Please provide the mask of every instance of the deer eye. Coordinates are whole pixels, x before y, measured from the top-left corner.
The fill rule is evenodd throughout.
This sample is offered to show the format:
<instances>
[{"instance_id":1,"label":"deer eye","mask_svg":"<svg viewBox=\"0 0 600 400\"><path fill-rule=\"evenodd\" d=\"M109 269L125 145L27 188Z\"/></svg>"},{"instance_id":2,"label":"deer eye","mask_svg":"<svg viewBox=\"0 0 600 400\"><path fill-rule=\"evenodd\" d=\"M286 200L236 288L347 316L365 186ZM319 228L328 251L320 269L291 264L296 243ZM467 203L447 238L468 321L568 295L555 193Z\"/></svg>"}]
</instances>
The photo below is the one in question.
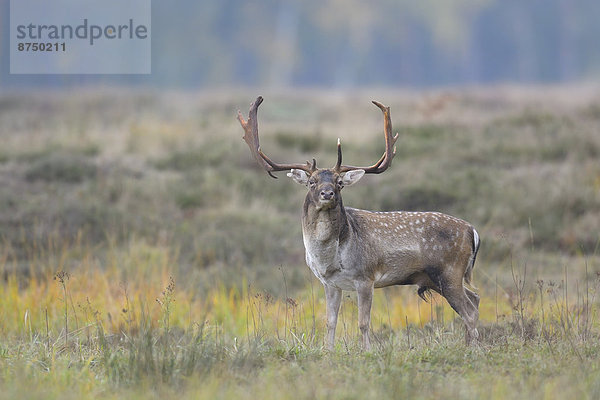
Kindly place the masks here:
<instances>
[{"instance_id":1,"label":"deer eye","mask_svg":"<svg viewBox=\"0 0 600 400\"><path fill-rule=\"evenodd\" d=\"M343 182L340 178L337 182L337 184L339 187L343 187Z\"/></svg>"},{"instance_id":2,"label":"deer eye","mask_svg":"<svg viewBox=\"0 0 600 400\"><path fill-rule=\"evenodd\" d=\"M309 183L310 188L314 188L316 185L316 181L312 180L309 180L308 185Z\"/></svg>"}]
</instances>

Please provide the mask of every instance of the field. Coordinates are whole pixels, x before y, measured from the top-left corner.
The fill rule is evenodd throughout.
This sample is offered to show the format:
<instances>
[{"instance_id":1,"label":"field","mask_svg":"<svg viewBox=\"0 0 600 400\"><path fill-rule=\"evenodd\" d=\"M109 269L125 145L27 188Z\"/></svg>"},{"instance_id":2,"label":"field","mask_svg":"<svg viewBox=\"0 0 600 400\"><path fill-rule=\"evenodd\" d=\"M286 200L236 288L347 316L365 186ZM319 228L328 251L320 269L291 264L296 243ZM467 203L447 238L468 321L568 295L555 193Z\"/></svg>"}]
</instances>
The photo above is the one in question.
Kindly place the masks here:
<instances>
[{"instance_id":1,"label":"field","mask_svg":"<svg viewBox=\"0 0 600 400\"><path fill-rule=\"evenodd\" d=\"M55 92L9 93L0 94L0 274L0 398L238 398L242 399L331 398L600 398L600 98L595 87L538 88L500 87L414 93L370 90L342 93L305 90L294 93L129 91L97 88ZM361 165L372 164L383 152L382 117L371 98L391 106L394 129L400 134L393 166L382 175L370 176L343 192L345 205L376 210L437 210L466 219L476 226L483 240L473 275L482 299L478 346L465 347L462 323L442 298L420 301L414 287L385 288L375 292L372 326L374 349L366 354L359 349L355 295L348 293L343 302L334 353L323 350L325 307L323 289L305 265L299 218L305 190L281 174L279 180L270 179L252 160L235 117L238 108L245 112L258 93L266 97L259 114L262 148L276 160L300 162L315 156L320 167L334 165L336 137L342 137L345 162Z\"/></svg>"}]
</instances>

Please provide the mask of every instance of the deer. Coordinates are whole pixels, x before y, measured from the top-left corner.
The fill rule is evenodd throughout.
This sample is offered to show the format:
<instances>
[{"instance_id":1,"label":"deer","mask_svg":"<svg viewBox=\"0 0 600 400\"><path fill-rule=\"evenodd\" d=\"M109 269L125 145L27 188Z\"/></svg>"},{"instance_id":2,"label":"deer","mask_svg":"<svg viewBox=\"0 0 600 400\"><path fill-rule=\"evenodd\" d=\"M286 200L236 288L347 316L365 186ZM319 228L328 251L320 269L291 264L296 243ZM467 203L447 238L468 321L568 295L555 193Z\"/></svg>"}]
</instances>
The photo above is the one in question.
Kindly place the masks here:
<instances>
[{"instance_id":1,"label":"deer","mask_svg":"<svg viewBox=\"0 0 600 400\"><path fill-rule=\"evenodd\" d=\"M259 144L257 112L263 99L260 95L251 105L247 121L238 110L238 119L244 131L243 139L249 147L253 158L273 178L273 172L288 171L287 176L297 183L308 187L302 211L302 231L307 265L324 287L326 304L326 350L334 351L336 327L343 291L356 291L357 297L359 330L362 337L361 348L367 351L371 350L370 328L371 310L374 289L397 285L418 285L417 293L424 301L432 291L442 295L461 318L465 327L465 338L467 345L476 342L479 335L477 329L480 298L471 284L473 267L480 245L479 234L471 224L461 219L438 212L414 212L403 211L383 212L363 210L344 206L341 194L343 187L354 185L366 174L381 174L390 167L396 152L395 144L399 134L393 135L390 108L376 101L372 101L384 114L385 151L379 160L371 166L361 167L342 165L341 140L337 140L337 164L332 168L317 168L315 159L301 163L276 163L263 152Z\"/></svg>"}]
</instances>

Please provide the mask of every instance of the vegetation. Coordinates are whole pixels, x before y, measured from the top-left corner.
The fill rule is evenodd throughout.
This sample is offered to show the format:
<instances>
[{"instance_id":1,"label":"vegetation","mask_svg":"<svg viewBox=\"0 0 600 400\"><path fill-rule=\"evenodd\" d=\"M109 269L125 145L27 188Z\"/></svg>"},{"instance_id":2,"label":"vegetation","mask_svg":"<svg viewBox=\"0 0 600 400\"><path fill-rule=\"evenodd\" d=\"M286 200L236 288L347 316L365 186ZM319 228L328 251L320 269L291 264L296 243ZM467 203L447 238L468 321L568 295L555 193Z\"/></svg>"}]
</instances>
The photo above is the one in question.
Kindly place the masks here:
<instances>
[{"instance_id":1,"label":"vegetation","mask_svg":"<svg viewBox=\"0 0 600 400\"><path fill-rule=\"evenodd\" d=\"M180 93L68 92L1 96L0 131L4 141L0 156L0 234L2 238L0 257L0 398L182 397L189 398L390 398L401 393L407 397L514 398L597 398L600 394L600 328L598 318L600 290L600 137L597 133L599 99L577 89L505 89L412 95L380 92L376 98L391 106L395 130L400 132L397 155L390 170L344 191L345 205L373 209L435 209L467 219L477 227L483 240L473 277L481 295L481 344L465 348L462 324L446 303L436 296L425 304L411 287L376 290L372 325L375 350L364 354L358 348L355 296L344 298L334 353L322 350L325 307L323 291L304 264L299 218L304 191L284 177L276 182L255 166L244 143L234 114L238 107L245 111L255 94L227 93L214 96ZM268 94L260 112L262 146L279 159L302 160L315 156L319 165L334 165L336 136L341 136L347 162L369 164L383 152L381 113L370 105L371 93L334 94L309 91L294 95Z\"/></svg>"}]
</instances>

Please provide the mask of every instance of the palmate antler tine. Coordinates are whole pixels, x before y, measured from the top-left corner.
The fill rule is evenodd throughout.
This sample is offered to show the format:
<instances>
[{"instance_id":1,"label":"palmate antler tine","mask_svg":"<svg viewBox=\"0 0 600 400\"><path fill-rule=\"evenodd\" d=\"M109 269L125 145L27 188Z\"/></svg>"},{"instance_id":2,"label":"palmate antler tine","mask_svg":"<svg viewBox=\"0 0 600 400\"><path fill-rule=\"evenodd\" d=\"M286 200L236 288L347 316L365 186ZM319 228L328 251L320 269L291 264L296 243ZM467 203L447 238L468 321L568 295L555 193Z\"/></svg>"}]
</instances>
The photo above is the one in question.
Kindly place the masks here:
<instances>
[{"instance_id":1,"label":"palmate antler tine","mask_svg":"<svg viewBox=\"0 0 600 400\"><path fill-rule=\"evenodd\" d=\"M260 96L251 104L247 122L243 117L240 111L238 111L238 119L244 131L243 139L247 143L254 158L267 172L272 177L276 179L278 178L271 172L295 169L301 169L311 174L316 168L316 162L303 164L282 164L276 163L264 154L260 148L258 132L258 127L257 112L258 108L263 101L262 95Z\"/></svg>"},{"instance_id":2,"label":"palmate antler tine","mask_svg":"<svg viewBox=\"0 0 600 400\"><path fill-rule=\"evenodd\" d=\"M251 104L247 122L239 110L237 118L244 130L243 140L247 143L254 158L271 176L271 168L260 155L260 147L258 135L258 129L257 112L259 105L264 101L261 95Z\"/></svg>"},{"instance_id":3,"label":"palmate antler tine","mask_svg":"<svg viewBox=\"0 0 600 400\"><path fill-rule=\"evenodd\" d=\"M342 155L340 142L338 138L338 160L335 169L340 172L346 172L352 170L361 169L365 170L365 173L378 174L383 172L390 166L396 151L395 146L394 146L398 138L398 134L394 135L392 133L392 126L390 112L390 108L376 101L372 101L376 106L381 109L384 115L384 126L385 142L386 148L384 153L380 159L374 164L368 167L363 167L347 166L341 165Z\"/></svg>"}]
</instances>

